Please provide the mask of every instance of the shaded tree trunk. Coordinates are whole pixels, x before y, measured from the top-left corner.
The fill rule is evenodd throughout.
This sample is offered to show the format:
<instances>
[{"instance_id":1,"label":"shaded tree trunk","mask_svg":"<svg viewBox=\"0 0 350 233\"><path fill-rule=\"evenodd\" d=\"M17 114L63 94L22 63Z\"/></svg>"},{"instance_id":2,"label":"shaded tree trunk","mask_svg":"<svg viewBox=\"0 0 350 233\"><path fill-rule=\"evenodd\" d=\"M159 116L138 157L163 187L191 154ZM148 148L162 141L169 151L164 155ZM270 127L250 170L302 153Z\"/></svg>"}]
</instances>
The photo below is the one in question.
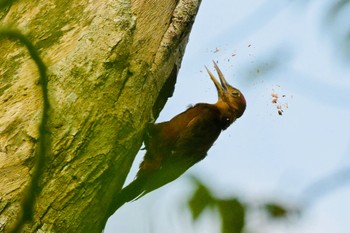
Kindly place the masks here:
<instances>
[{"instance_id":1,"label":"shaded tree trunk","mask_svg":"<svg viewBox=\"0 0 350 233\"><path fill-rule=\"evenodd\" d=\"M122 187L133 160L141 145L145 124L157 116L172 92L188 36L201 0L149 0L61 1L57 0L37 1L29 1L17 0L0 14L0 27L7 26L16 27L30 39L37 49L48 68L49 81L48 92L51 107L49 113L49 132L51 140L50 153L46 155L46 162L39 183L40 191L35 199L33 220L25 225L23 232L101 232L108 218L108 207L117 191ZM41 87L38 83L38 72L25 47L16 41L1 39L0 46L0 203L0 232L7 232L21 213L21 203L32 176L39 135L38 127L41 121L42 105Z\"/></svg>"}]
</instances>

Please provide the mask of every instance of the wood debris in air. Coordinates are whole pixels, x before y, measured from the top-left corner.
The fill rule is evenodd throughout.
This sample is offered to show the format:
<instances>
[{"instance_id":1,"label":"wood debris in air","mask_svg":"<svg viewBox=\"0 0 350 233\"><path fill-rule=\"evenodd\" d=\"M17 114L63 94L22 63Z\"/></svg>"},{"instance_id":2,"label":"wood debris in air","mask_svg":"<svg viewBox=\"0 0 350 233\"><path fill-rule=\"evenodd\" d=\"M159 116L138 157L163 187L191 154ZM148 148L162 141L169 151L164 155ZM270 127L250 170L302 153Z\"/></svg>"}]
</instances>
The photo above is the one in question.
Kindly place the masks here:
<instances>
[{"instance_id":1,"label":"wood debris in air","mask_svg":"<svg viewBox=\"0 0 350 233\"><path fill-rule=\"evenodd\" d=\"M286 99L287 95L285 94L279 95L279 93L274 89L272 89L272 94L271 92L272 101L271 99L272 104L274 104L276 108L278 115L282 116L285 110L288 109L288 103ZM280 88L280 86L276 86L279 88Z\"/></svg>"}]
</instances>

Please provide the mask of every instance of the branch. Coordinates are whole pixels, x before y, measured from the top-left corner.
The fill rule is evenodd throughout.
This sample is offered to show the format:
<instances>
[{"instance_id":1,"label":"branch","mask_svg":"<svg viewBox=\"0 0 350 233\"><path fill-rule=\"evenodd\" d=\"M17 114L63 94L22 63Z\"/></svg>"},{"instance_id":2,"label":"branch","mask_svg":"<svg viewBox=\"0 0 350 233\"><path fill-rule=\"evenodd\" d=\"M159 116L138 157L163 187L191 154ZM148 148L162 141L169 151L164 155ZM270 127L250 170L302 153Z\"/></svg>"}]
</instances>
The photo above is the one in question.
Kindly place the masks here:
<instances>
[{"instance_id":1,"label":"branch","mask_svg":"<svg viewBox=\"0 0 350 233\"><path fill-rule=\"evenodd\" d=\"M350 182L350 171L349 167L340 170L324 178L323 178L312 184L307 187L304 192L303 198L306 205L310 205L318 199L325 195L330 193L341 187L342 187Z\"/></svg>"},{"instance_id":2,"label":"branch","mask_svg":"<svg viewBox=\"0 0 350 233\"><path fill-rule=\"evenodd\" d=\"M36 196L40 193L39 182L42 173L44 168L46 156L50 150L50 140L47 128L48 120L49 103L48 94L48 90L47 86L48 80L46 72L47 69L44 63L40 57L37 50L33 45L28 38L18 31L13 29L5 28L0 28L0 39L6 38L10 40L17 40L26 47L31 57L37 65L39 71L40 77L39 81L42 87L43 109L41 122L39 126L39 130L38 149L36 152L36 161L33 169L32 178L29 185L24 193L24 197L22 201L22 210L19 214L20 216L15 224L9 232L19 232L23 227L26 222L33 219L33 208L36 200Z\"/></svg>"}]
</instances>

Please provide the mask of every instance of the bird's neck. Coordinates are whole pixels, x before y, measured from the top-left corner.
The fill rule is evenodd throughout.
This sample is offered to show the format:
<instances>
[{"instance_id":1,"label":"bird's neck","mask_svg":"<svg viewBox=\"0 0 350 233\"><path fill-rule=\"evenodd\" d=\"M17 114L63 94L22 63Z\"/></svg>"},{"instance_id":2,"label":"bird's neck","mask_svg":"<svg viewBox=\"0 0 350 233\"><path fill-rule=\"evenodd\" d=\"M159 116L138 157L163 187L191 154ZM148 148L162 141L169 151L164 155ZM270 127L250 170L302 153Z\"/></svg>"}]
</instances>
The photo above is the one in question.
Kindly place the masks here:
<instances>
[{"instance_id":1,"label":"bird's neck","mask_svg":"<svg viewBox=\"0 0 350 233\"><path fill-rule=\"evenodd\" d=\"M228 114L233 114L231 113L232 111L229 105L225 102L220 99L215 104L215 105L220 111L221 113L225 115Z\"/></svg>"},{"instance_id":2,"label":"bird's neck","mask_svg":"<svg viewBox=\"0 0 350 233\"><path fill-rule=\"evenodd\" d=\"M236 120L236 117L235 110L230 107L227 103L221 100L218 100L218 101L215 105L219 110L221 114L220 113L220 118L223 123L224 121L224 125L223 129L225 129L230 125Z\"/></svg>"}]
</instances>

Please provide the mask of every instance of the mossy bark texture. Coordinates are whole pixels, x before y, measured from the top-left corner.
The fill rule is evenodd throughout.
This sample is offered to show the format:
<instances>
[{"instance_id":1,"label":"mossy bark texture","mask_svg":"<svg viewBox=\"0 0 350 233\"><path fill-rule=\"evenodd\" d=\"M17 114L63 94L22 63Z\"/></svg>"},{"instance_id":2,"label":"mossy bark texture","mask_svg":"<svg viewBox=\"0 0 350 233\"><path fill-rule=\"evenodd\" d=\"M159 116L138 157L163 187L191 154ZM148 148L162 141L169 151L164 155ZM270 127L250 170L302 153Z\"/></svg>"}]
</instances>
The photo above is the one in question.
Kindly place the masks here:
<instances>
[{"instance_id":1,"label":"mossy bark texture","mask_svg":"<svg viewBox=\"0 0 350 233\"><path fill-rule=\"evenodd\" d=\"M15 28L27 36L35 46L47 67L48 79L48 92L50 103L48 130L51 142L50 151L46 156L43 172L40 176L32 220L27 222L22 231L27 232L101 232L109 216L106 214L115 194L122 186L136 154L141 146L145 125L157 115L170 95L174 83L168 80L175 80L194 19L201 0L104 0L100 1L82 0L64 1L60 0L32 1L17 0L0 13L0 27ZM22 212L21 203L27 191L36 160L36 154L42 110L42 94L37 67L22 44L2 37L0 41L0 225L0 232L7 232Z\"/></svg>"}]
</instances>

